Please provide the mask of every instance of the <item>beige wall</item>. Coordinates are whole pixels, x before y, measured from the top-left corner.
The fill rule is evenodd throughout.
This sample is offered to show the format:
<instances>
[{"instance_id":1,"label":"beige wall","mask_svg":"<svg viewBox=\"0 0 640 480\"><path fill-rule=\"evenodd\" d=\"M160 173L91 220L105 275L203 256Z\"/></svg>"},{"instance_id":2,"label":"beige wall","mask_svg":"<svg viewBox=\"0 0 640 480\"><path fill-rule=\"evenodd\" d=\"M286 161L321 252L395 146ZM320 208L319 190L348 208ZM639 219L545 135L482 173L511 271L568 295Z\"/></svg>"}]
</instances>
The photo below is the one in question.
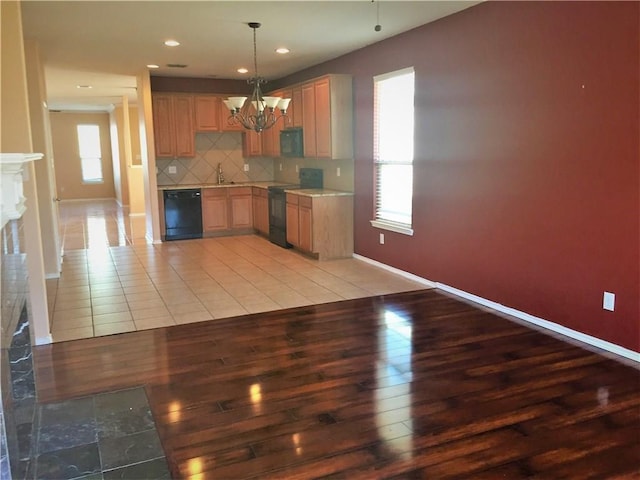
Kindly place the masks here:
<instances>
[{"instance_id":1,"label":"beige wall","mask_svg":"<svg viewBox=\"0 0 640 480\"><path fill-rule=\"evenodd\" d=\"M0 151L7 153L31 153L32 149L27 93L24 53L22 35L22 26L19 2L9 1L0 1L0 8L1 25L0 30L0 44L1 48L0 61L0 67L2 84L0 90Z\"/></svg>"},{"instance_id":2,"label":"beige wall","mask_svg":"<svg viewBox=\"0 0 640 480\"><path fill-rule=\"evenodd\" d=\"M51 117L52 136L55 160L56 185L59 198L64 199L115 198L115 193L111 152L109 113L101 113L52 112ZM99 125L101 133L102 165L104 182L100 184L83 184L77 139L77 125L83 123L94 123Z\"/></svg>"},{"instance_id":3,"label":"beige wall","mask_svg":"<svg viewBox=\"0 0 640 480\"><path fill-rule=\"evenodd\" d=\"M20 3L12 1L0 1L0 60L1 64L0 75L0 107L0 148L3 153L33 153L29 110L28 91L21 18ZM35 168L32 161L24 166L23 194L26 200L27 209L22 219L25 240L26 264L29 288L29 312L32 340L36 343L50 343L49 319L45 281L45 274L41 238Z\"/></svg>"},{"instance_id":4,"label":"beige wall","mask_svg":"<svg viewBox=\"0 0 640 480\"><path fill-rule=\"evenodd\" d=\"M36 182L40 224L42 235L42 247L44 259L45 273L47 278L58 278L61 268L61 248L59 231L57 195L56 190L49 114L46 104L46 90L43 65L37 43L32 40L25 42L25 53L32 139L34 150L44 154L42 159L35 162Z\"/></svg>"}]
</instances>

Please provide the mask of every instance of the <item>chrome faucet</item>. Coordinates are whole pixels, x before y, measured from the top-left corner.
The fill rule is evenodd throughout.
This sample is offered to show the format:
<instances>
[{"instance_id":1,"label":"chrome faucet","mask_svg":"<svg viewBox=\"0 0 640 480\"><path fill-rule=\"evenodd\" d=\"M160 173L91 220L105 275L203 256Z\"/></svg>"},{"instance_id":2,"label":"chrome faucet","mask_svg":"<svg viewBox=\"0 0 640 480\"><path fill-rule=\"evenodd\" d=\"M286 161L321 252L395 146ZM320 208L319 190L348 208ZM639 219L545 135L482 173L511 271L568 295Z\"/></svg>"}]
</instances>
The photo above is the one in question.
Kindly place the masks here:
<instances>
[{"instance_id":1,"label":"chrome faucet","mask_svg":"<svg viewBox=\"0 0 640 480\"><path fill-rule=\"evenodd\" d=\"M217 183L219 184L223 184L224 182L224 177L222 169L221 163L218 163L217 170Z\"/></svg>"}]
</instances>

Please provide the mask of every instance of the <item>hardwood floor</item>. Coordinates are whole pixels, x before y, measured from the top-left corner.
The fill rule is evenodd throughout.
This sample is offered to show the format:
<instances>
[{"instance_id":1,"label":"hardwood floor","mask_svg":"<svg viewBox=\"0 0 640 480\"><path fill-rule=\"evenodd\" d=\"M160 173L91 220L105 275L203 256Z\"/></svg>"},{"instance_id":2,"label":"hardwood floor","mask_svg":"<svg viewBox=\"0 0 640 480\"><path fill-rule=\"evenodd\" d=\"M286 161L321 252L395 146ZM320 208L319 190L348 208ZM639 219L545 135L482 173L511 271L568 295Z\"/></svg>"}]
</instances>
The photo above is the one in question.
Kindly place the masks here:
<instances>
[{"instance_id":1,"label":"hardwood floor","mask_svg":"<svg viewBox=\"0 0 640 480\"><path fill-rule=\"evenodd\" d=\"M48 402L144 384L173 477L195 479L305 479L309 478L388 479L508 478L571 479L640 478L640 394L639 370L515 323L431 289L155 329L35 347L34 355L39 402Z\"/></svg>"}]
</instances>

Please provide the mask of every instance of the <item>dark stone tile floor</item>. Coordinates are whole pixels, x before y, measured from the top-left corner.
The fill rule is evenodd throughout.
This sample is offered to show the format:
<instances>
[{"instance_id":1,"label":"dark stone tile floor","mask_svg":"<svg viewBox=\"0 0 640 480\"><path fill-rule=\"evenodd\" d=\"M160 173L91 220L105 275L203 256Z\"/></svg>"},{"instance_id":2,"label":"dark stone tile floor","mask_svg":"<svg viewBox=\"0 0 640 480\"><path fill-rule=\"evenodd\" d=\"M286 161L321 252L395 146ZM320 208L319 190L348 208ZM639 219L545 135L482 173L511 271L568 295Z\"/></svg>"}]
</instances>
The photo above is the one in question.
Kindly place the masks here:
<instances>
[{"instance_id":1,"label":"dark stone tile floor","mask_svg":"<svg viewBox=\"0 0 640 480\"><path fill-rule=\"evenodd\" d=\"M34 448L35 456L29 477L41 480L66 480L71 479L96 480L119 479L167 479L171 478L143 387L37 406L39 419Z\"/></svg>"}]
</instances>

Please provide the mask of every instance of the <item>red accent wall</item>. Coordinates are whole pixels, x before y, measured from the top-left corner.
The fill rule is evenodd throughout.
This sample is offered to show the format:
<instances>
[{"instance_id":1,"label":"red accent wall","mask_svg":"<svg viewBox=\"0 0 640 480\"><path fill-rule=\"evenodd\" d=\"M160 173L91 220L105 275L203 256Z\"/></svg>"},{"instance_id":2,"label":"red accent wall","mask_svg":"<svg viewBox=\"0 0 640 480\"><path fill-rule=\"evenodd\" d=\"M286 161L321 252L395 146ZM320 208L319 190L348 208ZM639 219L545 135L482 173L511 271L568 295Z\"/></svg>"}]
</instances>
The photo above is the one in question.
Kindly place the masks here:
<instances>
[{"instance_id":1,"label":"red accent wall","mask_svg":"<svg viewBox=\"0 0 640 480\"><path fill-rule=\"evenodd\" d=\"M640 3L634 2L488 2L281 80L286 84L327 73L351 73L354 77L355 137L356 253L636 351L640 351L640 144L639 131L640 37L639 33ZM385 231L386 244L378 245L378 230L369 225L373 210L372 125L372 76L413 65L416 73L416 117L413 237ZM616 312L602 310L603 291L616 293Z\"/></svg>"}]
</instances>

